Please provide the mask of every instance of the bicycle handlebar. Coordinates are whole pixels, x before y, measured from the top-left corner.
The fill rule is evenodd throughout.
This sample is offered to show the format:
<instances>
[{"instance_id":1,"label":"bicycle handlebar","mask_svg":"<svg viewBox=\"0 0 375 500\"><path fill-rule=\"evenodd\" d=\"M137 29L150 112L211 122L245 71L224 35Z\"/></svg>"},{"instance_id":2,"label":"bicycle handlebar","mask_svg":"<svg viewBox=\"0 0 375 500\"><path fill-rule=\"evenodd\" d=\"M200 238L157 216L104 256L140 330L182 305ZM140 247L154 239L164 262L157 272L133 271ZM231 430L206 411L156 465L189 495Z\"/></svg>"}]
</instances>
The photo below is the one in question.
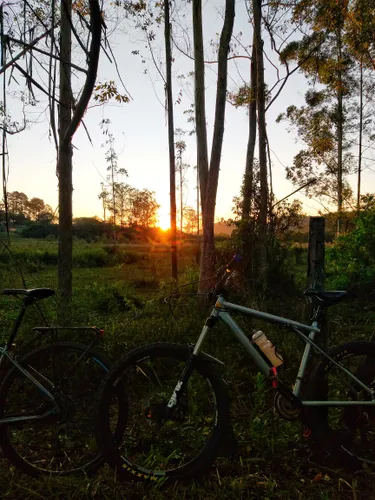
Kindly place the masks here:
<instances>
[{"instance_id":1,"label":"bicycle handlebar","mask_svg":"<svg viewBox=\"0 0 375 500\"><path fill-rule=\"evenodd\" d=\"M234 254L234 255L230 262L218 269L216 276L218 277L220 276L219 280L215 284L212 289L211 293L217 295L222 289L228 279L230 274L237 266L235 265L242 261L242 255L238 254ZM223 268L224 272L222 273Z\"/></svg>"}]
</instances>

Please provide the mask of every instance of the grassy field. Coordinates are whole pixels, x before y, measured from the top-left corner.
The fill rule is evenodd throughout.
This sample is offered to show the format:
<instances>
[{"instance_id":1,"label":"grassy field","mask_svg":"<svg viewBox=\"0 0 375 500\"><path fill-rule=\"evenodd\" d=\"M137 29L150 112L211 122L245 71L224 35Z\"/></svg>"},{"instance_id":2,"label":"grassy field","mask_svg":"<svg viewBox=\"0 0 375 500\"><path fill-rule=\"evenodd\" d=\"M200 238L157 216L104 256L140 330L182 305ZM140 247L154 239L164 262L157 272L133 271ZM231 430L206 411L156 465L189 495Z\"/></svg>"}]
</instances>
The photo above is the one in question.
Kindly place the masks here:
<instances>
[{"instance_id":1,"label":"grassy field","mask_svg":"<svg viewBox=\"0 0 375 500\"><path fill-rule=\"evenodd\" d=\"M315 457L307 448L298 423L280 420L273 407L273 392L247 361L235 342L219 325L204 349L226 362L223 374L229 385L232 402L231 410L238 451L235 457L219 459L209 474L200 480L170 485L165 488L119 482L114 472L105 466L94 478L31 479L12 469L4 459L0 459L0 496L5 499L151 499L155 500L172 498L208 500L240 499L375 499L373 489L374 475L369 470L365 473L337 469ZM107 245L76 242L74 250L74 294L73 299L74 325L88 324L103 327L105 331L102 347L113 362L133 347L156 341L193 342L197 336L208 310L199 305L194 297L186 298L174 304L174 318L162 298L170 293L173 284L169 278L170 254L164 245L120 245L115 250ZM23 286L19 271L21 268L28 287L56 287L57 244L53 241L15 240L11 246L14 259L7 250L0 256L0 274L3 288ZM329 321L331 345L355 338L370 338L373 332L375 313L372 305L354 302L330 309ZM296 372L293 367L303 347L292 335L273 326L264 325L264 329L285 358L286 375L291 381ZM302 295L295 292L283 297L270 291L264 306L268 311L296 319L302 319L305 304ZM182 284L198 278L194 246L186 245L179 248L179 270ZM2 297L0 305L3 340L16 315L18 304L13 298ZM40 319L35 309L28 317L20 336L20 343L28 338L29 327L37 325ZM56 301L52 298L43 302L43 309L50 320L54 322ZM301 264L293 269L298 287L302 290L305 265L302 258ZM239 321L244 330L249 332L259 324L249 319ZM244 302L255 307L259 304L255 297L247 297Z\"/></svg>"}]
</instances>

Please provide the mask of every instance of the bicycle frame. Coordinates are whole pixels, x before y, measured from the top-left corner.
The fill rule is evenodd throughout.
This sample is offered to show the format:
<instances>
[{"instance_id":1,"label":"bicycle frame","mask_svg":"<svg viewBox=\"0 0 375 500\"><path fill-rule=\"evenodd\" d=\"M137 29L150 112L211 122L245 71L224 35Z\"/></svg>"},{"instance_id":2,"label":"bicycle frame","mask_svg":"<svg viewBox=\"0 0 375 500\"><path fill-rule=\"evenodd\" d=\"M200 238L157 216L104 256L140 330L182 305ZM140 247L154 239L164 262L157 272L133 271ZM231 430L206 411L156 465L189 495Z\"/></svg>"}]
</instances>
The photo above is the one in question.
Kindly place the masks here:
<instances>
[{"instance_id":1,"label":"bicycle frame","mask_svg":"<svg viewBox=\"0 0 375 500\"><path fill-rule=\"evenodd\" d=\"M183 372L179 381L168 404L169 409L174 406L187 381L192 369L193 360L201 352L204 341L215 323L220 319L229 329L256 364L260 371L268 378L275 380L277 387L278 381L276 368L272 367L263 357L229 313L229 311L238 312L271 323L282 325L296 333L306 345L303 353L293 391L284 388L294 400L303 406L326 406L331 407L354 406L375 406L375 392L343 366L334 360L314 342L316 335L321 331L316 320L309 325L278 316L228 302L223 297L219 296L209 318L207 319L193 350L192 358ZM312 348L328 359L371 396L372 401L312 401L300 399L301 388L311 353Z\"/></svg>"},{"instance_id":2,"label":"bicycle frame","mask_svg":"<svg viewBox=\"0 0 375 500\"><path fill-rule=\"evenodd\" d=\"M55 397L51 393L48 389L47 389L27 370L21 365L14 358L12 354L8 352L6 347L0 347L1 359L7 358L17 369L39 389L49 400L56 404ZM46 413L39 415L29 415L17 416L5 418L0 418L0 425L7 423L14 423L26 421L30 421L41 420L47 417L55 414L58 409L57 404L56 406L56 411L54 410L47 411ZM47 382L53 387L53 385L46 379Z\"/></svg>"},{"instance_id":3,"label":"bicycle frame","mask_svg":"<svg viewBox=\"0 0 375 500\"><path fill-rule=\"evenodd\" d=\"M43 414L37 415L29 415L15 416L4 418L0 418L0 425L8 423L13 424L19 422L42 420L58 413L59 409L55 396L25 368L17 361L11 352L12 345L16 337L24 316L27 309L33 302L26 298L23 303L14 324L9 338L4 347L0 347L0 370L6 358L29 380L40 390L47 399L54 403L55 407ZM78 365L88 350L96 343L103 332L97 327L54 327L45 326L33 328L33 330L40 334L48 332L56 333L59 330L92 330L96 335L93 341L88 345L86 349L65 374L61 381L65 381ZM38 376L43 379L47 386L52 390L56 389L51 381L38 372Z\"/></svg>"}]
</instances>

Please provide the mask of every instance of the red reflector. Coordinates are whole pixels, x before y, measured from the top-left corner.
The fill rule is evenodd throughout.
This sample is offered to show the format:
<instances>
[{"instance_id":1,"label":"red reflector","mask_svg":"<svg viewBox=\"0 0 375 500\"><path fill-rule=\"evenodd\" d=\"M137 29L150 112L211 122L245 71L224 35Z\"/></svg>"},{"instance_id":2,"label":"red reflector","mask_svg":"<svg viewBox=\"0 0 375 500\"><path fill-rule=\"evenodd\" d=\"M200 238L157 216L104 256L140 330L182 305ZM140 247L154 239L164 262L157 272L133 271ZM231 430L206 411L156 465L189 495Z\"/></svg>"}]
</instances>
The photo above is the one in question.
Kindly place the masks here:
<instances>
[{"instance_id":1,"label":"red reflector","mask_svg":"<svg viewBox=\"0 0 375 500\"><path fill-rule=\"evenodd\" d=\"M305 428L302 434L303 437L305 438L309 438L311 434L311 432L312 432L310 428Z\"/></svg>"},{"instance_id":2,"label":"red reflector","mask_svg":"<svg viewBox=\"0 0 375 500\"><path fill-rule=\"evenodd\" d=\"M104 329L100 329L99 332L100 337L103 337L104 335Z\"/></svg>"}]
</instances>

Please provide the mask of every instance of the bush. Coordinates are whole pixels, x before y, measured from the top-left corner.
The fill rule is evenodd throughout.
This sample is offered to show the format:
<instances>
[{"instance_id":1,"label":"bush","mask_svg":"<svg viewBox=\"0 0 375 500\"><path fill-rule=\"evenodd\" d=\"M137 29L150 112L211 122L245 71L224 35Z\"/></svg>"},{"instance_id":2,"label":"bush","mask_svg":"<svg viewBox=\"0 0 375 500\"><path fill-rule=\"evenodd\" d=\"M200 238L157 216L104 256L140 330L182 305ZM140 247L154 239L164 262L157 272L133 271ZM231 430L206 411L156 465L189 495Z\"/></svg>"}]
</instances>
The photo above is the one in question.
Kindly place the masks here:
<instances>
[{"instance_id":1,"label":"bush","mask_svg":"<svg viewBox=\"0 0 375 500\"><path fill-rule=\"evenodd\" d=\"M327 273L332 276L332 284L337 287L345 287L360 286L366 288L371 288L375 282L375 234L374 230L375 222L375 208L360 213L356 220L354 229L349 233L339 236L332 247L327 250Z\"/></svg>"},{"instance_id":2,"label":"bush","mask_svg":"<svg viewBox=\"0 0 375 500\"><path fill-rule=\"evenodd\" d=\"M123 282L117 282L109 285L103 285L96 283L90 284L90 295L92 303L91 304L92 309L102 313L108 314L114 312L135 311L144 306L143 300L137 295L135 289Z\"/></svg>"},{"instance_id":3,"label":"bush","mask_svg":"<svg viewBox=\"0 0 375 500\"><path fill-rule=\"evenodd\" d=\"M58 237L58 224L40 223L31 223L21 231L22 237L29 238L46 238L51 236Z\"/></svg>"},{"instance_id":4,"label":"bush","mask_svg":"<svg viewBox=\"0 0 375 500\"><path fill-rule=\"evenodd\" d=\"M73 254L73 267L103 267L107 265L109 260L108 256L102 247L91 245L90 247L74 249Z\"/></svg>"}]
</instances>

